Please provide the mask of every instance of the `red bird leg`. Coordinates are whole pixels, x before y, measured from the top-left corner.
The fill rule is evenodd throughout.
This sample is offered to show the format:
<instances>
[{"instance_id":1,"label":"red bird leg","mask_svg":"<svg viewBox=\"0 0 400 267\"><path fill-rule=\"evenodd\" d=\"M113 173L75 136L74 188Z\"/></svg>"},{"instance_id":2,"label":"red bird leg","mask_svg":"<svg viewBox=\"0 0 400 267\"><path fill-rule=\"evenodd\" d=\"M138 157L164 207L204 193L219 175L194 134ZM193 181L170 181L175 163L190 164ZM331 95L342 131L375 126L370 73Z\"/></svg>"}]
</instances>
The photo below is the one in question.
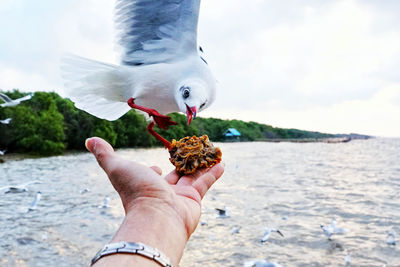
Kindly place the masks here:
<instances>
[{"instance_id":1,"label":"red bird leg","mask_svg":"<svg viewBox=\"0 0 400 267\"><path fill-rule=\"evenodd\" d=\"M160 127L162 129L166 129L171 125L177 125L177 123L171 120L172 119L168 116L160 114L159 112L154 109L147 108L139 105L136 105L133 98L130 98L127 103L132 108L140 110L145 112L148 113L149 116L153 117L154 120L158 127Z\"/></svg>"},{"instance_id":2,"label":"red bird leg","mask_svg":"<svg viewBox=\"0 0 400 267\"><path fill-rule=\"evenodd\" d=\"M147 127L148 132L152 135L157 139L161 141L168 150L170 149L171 143L165 139L160 135L156 132L155 132L153 128L154 128L155 123L153 122L151 122Z\"/></svg>"}]
</instances>

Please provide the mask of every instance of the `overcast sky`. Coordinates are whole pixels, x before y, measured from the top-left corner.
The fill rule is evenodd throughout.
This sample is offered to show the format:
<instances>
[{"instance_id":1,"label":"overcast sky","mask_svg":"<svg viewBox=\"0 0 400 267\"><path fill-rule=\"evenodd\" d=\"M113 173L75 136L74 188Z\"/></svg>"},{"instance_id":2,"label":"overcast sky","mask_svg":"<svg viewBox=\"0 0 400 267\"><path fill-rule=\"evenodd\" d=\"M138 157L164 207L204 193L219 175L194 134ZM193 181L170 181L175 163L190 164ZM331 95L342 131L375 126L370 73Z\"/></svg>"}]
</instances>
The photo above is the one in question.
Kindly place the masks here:
<instances>
[{"instance_id":1,"label":"overcast sky","mask_svg":"<svg viewBox=\"0 0 400 267\"><path fill-rule=\"evenodd\" d=\"M394 0L358 1L294 0L290 1L244 0L202 0L199 27L199 44L204 48L205 56L218 80L217 101L199 116L262 122L278 127L295 128L333 133L348 133L353 132L381 136L400 136L400 1ZM63 84L59 74L59 57L66 52L112 63L118 63L118 56L114 49L113 0L42 0L38 1L24 0L0 0L0 88L7 91L16 88L25 91L56 91L62 95Z\"/></svg>"}]
</instances>

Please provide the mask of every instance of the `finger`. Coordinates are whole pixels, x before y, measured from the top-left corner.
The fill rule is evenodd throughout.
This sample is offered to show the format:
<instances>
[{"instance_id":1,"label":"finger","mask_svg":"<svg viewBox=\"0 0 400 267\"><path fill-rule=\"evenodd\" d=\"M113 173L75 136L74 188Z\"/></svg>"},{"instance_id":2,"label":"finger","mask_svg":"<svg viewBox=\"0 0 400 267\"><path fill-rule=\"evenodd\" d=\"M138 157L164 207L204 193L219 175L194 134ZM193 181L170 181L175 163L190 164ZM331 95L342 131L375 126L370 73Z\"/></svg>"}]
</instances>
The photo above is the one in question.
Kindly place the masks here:
<instances>
[{"instance_id":1,"label":"finger","mask_svg":"<svg viewBox=\"0 0 400 267\"><path fill-rule=\"evenodd\" d=\"M209 189L214 183L217 180L221 177L224 171L224 167L223 164L218 164L214 166L209 170L209 171L204 174L195 181L192 186L197 190L201 197L202 199L206 193Z\"/></svg>"},{"instance_id":2,"label":"finger","mask_svg":"<svg viewBox=\"0 0 400 267\"><path fill-rule=\"evenodd\" d=\"M157 174L161 176L162 175L162 171L160 167L156 166L151 166L150 168L154 170Z\"/></svg>"},{"instance_id":3,"label":"finger","mask_svg":"<svg viewBox=\"0 0 400 267\"><path fill-rule=\"evenodd\" d=\"M200 177L206 173L209 169L203 168L201 169L197 169L195 173L188 175L182 176L177 183L177 185L186 186L190 186Z\"/></svg>"},{"instance_id":4,"label":"finger","mask_svg":"<svg viewBox=\"0 0 400 267\"><path fill-rule=\"evenodd\" d=\"M98 162L98 163L104 170L108 175L114 164L113 159L115 155L114 150L110 144L104 140L98 137L93 137L86 140L85 143L86 148L93 154Z\"/></svg>"},{"instance_id":5,"label":"finger","mask_svg":"<svg viewBox=\"0 0 400 267\"><path fill-rule=\"evenodd\" d=\"M175 185L178 181L180 177L180 175L175 171L177 170L175 170L171 171L166 177L165 175L165 181L170 184Z\"/></svg>"}]
</instances>

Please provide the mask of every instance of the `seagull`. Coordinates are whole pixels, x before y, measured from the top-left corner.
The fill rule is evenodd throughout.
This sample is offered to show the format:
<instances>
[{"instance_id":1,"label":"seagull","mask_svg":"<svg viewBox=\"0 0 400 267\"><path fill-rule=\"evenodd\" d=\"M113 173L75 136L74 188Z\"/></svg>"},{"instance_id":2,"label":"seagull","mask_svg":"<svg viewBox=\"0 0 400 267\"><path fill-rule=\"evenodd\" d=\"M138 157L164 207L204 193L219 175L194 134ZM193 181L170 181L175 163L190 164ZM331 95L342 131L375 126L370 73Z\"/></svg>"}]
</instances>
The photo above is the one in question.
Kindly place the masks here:
<instances>
[{"instance_id":1,"label":"seagull","mask_svg":"<svg viewBox=\"0 0 400 267\"><path fill-rule=\"evenodd\" d=\"M272 232L276 232L282 236L283 238L284 236L280 231L280 230L272 228L267 228L269 227L265 228L265 231L263 236L261 240L262 243L265 243L269 238Z\"/></svg>"},{"instance_id":2,"label":"seagull","mask_svg":"<svg viewBox=\"0 0 400 267\"><path fill-rule=\"evenodd\" d=\"M337 227L337 221L334 219L332 219L331 223L329 226L325 226L321 224L320 226L324 233L328 238L330 241L333 234L343 234L347 232L347 229Z\"/></svg>"},{"instance_id":3,"label":"seagull","mask_svg":"<svg viewBox=\"0 0 400 267\"><path fill-rule=\"evenodd\" d=\"M84 194L85 193L90 192L90 189L86 188L82 189L80 192L80 194Z\"/></svg>"},{"instance_id":4,"label":"seagull","mask_svg":"<svg viewBox=\"0 0 400 267\"><path fill-rule=\"evenodd\" d=\"M219 208L215 208L215 209L218 213L218 217L220 218L224 218L229 217L227 213L227 209L226 207L223 209Z\"/></svg>"},{"instance_id":5,"label":"seagull","mask_svg":"<svg viewBox=\"0 0 400 267\"><path fill-rule=\"evenodd\" d=\"M205 220L201 220L203 221L200 221L200 225L203 226L207 226L208 224L209 223Z\"/></svg>"},{"instance_id":6,"label":"seagull","mask_svg":"<svg viewBox=\"0 0 400 267\"><path fill-rule=\"evenodd\" d=\"M5 124L9 124L11 122L12 118L6 118L8 119L0 120L0 123Z\"/></svg>"},{"instance_id":7,"label":"seagull","mask_svg":"<svg viewBox=\"0 0 400 267\"><path fill-rule=\"evenodd\" d=\"M76 56L68 56L64 58L61 68L66 87L66 95L74 102L76 107L102 119L115 120L119 118L132 108L139 110L153 118L148 127L148 131L164 144L167 149L171 144L153 130L155 124L162 129L166 129L172 125L177 125L166 114L173 112L181 112L186 114L188 124L196 117L197 113L207 108L215 100L216 81L203 55L203 49L197 46L197 29L200 5L200 0L178 0L170 1L148 0L117 0L115 10L115 23L118 34L118 43L121 47L121 65L114 65Z\"/></svg>"},{"instance_id":8,"label":"seagull","mask_svg":"<svg viewBox=\"0 0 400 267\"><path fill-rule=\"evenodd\" d=\"M351 256L348 252L344 258L345 264L345 266L351 266Z\"/></svg>"},{"instance_id":9,"label":"seagull","mask_svg":"<svg viewBox=\"0 0 400 267\"><path fill-rule=\"evenodd\" d=\"M240 226L235 226L237 227L233 227L231 231L231 234L238 234L240 230L242 227Z\"/></svg>"},{"instance_id":10,"label":"seagull","mask_svg":"<svg viewBox=\"0 0 400 267\"><path fill-rule=\"evenodd\" d=\"M254 261L249 261L244 263L244 267L281 267L283 266L275 262L269 262L265 260L252 260Z\"/></svg>"},{"instance_id":11,"label":"seagull","mask_svg":"<svg viewBox=\"0 0 400 267\"><path fill-rule=\"evenodd\" d=\"M31 93L23 97L16 99L12 100L11 98L6 95L2 93L0 93L0 99L1 99L6 103L0 104L1 107L10 107L15 106L19 104L23 101L25 101L31 99L33 97L33 93Z\"/></svg>"},{"instance_id":12,"label":"seagull","mask_svg":"<svg viewBox=\"0 0 400 267\"><path fill-rule=\"evenodd\" d=\"M27 186L31 184L43 183L42 182L38 180L34 180L23 184L18 185L14 185L2 187L1 186L0 191L6 189L8 190L4 192L6 193L4 194L11 193L20 193L28 191L28 190Z\"/></svg>"},{"instance_id":13,"label":"seagull","mask_svg":"<svg viewBox=\"0 0 400 267\"><path fill-rule=\"evenodd\" d=\"M3 149L5 150L0 150L0 154L1 156L5 155L5 154L7 150L8 149Z\"/></svg>"},{"instance_id":14,"label":"seagull","mask_svg":"<svg viewBox=\"0 0 400 267\"><path fill-rule=\"evenodd\" d=\"M41 193L40 191L36 194L35 198L28 209L27 212L29 212L37 209L37 205L41 198Z\"/></svg>"},{"instance_id":15,"label":"seagull","mask_svg":"<svg viewBox=\"0 0 400 267\"><path fill-rule=\"evenodd\" d=\"M100 208L108 208L109 206L110 199L109 197L105 197L103 201L103 204L97 207Z\"/></svg>"},{"instance_id":16,"label":"seagull","mask_svg":"<svg viewBox=\"0 0 400 267\"><path fill-rule=\"evenodd\" d=\"M386 241L387 244L390 245L391 245L395 246L396 244L396 233L394 231L390 231L387 236Z\"/></svg>"}]
</instances>

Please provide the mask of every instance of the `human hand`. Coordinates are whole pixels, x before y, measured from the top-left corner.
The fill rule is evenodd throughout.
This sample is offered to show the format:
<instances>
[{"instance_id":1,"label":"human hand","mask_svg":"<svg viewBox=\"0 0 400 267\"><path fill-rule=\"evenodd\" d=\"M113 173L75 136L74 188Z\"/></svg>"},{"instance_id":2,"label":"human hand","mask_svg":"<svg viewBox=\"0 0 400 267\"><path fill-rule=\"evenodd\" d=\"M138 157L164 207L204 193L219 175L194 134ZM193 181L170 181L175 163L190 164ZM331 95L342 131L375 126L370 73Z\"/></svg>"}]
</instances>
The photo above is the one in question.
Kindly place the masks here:
<instances>
[{"instance_id":1,"label":"human hand","mask_svg":"<svg viewBox=\"0 0 400 267\"><path fill-rule=\"evenodd\" d=\"M128 160L123 159L116 154L110 144L100 138L95 137L87 140L86 145L89 151L93 153L97 160L108 176L112 184L120 196L126 213L126 219L112 241L118 242L123 241L131 241L142 242L160 249L171 250L171 245L176 247L169 256L175 261L179 262L185 244L197 226L201 213L201 201L205 194L215 181L222 176L224 169L220 163L207 170L199 170L194 175L180 177L175 170L164 177L161 176L161 169L154 166L150 168ZM160 235L170 241L163 245ZM181 248L181 252L176 252L177 248ZM125 240L129 238L135 240ZM171 239L167 238L169 234Z\"/></svg>"}]
</instances>

